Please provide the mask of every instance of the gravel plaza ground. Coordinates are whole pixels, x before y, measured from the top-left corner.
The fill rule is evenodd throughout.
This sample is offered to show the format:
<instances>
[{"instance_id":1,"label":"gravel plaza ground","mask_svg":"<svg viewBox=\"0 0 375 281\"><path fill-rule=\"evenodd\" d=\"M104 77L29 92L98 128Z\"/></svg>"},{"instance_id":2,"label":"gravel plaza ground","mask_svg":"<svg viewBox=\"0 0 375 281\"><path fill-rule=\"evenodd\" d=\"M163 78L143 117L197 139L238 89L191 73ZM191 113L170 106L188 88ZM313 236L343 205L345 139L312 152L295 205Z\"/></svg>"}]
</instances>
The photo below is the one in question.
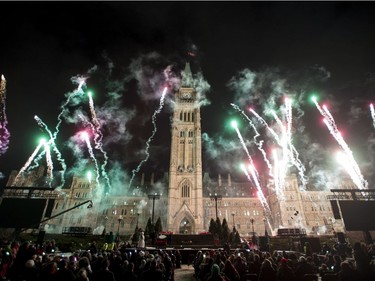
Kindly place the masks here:
<instances>
[{"instance_id":1,"label":"gravel plaza ground","mask_svg":"<svg viewBox=\"0 0 375 281\"><path fill-rule=\"evenodd\" d=\"M177 281L195 281L195 278L193 277L194 271L193 267L190 265L182 264L180 269L175 269L175 276L174 280Z\"/></svg>"}]
</instances>

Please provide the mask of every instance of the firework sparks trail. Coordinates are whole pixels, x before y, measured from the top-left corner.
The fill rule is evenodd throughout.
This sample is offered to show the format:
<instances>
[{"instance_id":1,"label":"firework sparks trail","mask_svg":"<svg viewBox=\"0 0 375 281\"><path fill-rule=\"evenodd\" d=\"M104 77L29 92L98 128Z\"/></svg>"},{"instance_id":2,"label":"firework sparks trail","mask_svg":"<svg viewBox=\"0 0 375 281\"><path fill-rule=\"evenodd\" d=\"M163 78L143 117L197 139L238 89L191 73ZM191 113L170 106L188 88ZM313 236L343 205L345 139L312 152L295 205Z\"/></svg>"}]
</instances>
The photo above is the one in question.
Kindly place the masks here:
<instances>
[{"instance_id":1,"label":"firework sparks trail","mask_svg":"<svg viewBox=\"0 0 375 281\"><path fill-rule=\"evenodd\" d=\"M373 127L375 128L375 113L374 106L371 102L370 107L370 111L373 123Z\"/></svg>"},{"instance_id":2,"label":"firework sparks trail","mask_svg":"<svg viewBox=\"0 0 375 281\"><path fill-rule=\"evenodd\" d=\"M256 175L257 175L257 171L256 171L255 167L250 164L248 168L251 174L251 177L245 166L246 165L241 165L241 167L243 171L247 177L249 181L250 182L254 182L257 189L257 195L265 211L265 214L267 214L267 221L271 230L272 230L272 228L271 224L268 219L268 217L271 213L271 211L268 204L266 199L262 191Z\"/></svg>"},{"instance_id":3,"label":"firework sparks trail","mask_svg":"<svg viewBox=\"0 0 375 281\"><path fill-rule=\"evenodd\" d=\"M268 204L266 198L265 198L259 182L259 176L258 172L255 167L254 164L253 160L248 150L241 134L236 124L233 124L241 143L248 157L250 163L249 166L249 172L250 170L251 177L247 174L246 168L243 168L250 182L252 177L253 180L252 180L255 185L257 189L257 194L265 210L265 213L270 214L271 212ZM271 225L267 217L267 221L270 227L271 227Z\"/></svg>"},{"instance_id":4,"label":"firework sparks trail","mask_svg":"<svg viewBox=\"0 0 375 281\"><path fill-rule=\"evenodd\" d=\"M282 171L286 169L286 165L281 165L278 160L276 152L276 150L274 150L273 154L274 160L273 177L274 177L275 187L276 192L278 195L278 197L282 196L282 188L284 185L284 179L285 175L286 174ZM250 111L260 122L263 126L265 126L277 142L281 147L284 147L278 135L268 124L259 114L252 109L250 109Z\"/></svg>"},{"instance_id":5,"label":"firework sparks trail","mask_svg":"<svg viewBox=\"0 0 375 281\"><path fill-rule=\"evenodd\" d=\"M285 166L287 166L289 162L299 170L299 174L302 185L300 189L305 191L306 187L307 181L305 174L306 169L303 164L299 158L299 154L296 149L292 142L292 135L291 131L292 125L292 106L291 99L287 98L285 100L286 106L285 111L286 127L283 123L279 118L273 110L271 115L273 115L277 123L281 128L282 134L282 138L279 144L283 149L284 160L283 161Z\"/></svg>"},{"instance_id":6,"label":"firework sparks trail","mask_svg":"<svg viewBox=\"0 0 375 281\"><path fill-rule=\"evenodd\" d=\"M301 190L306 190L307 180L305 173L306 169L302 162L299 158L299 154L295 147L292 143L292 101L289 97L285 99L286 107L286 113L287 127L286 132L288 144L292 161L293 165L294 165L298 168L300 178L302 183Z\"/></svg>"},{"instance_id":7,"label":"firework sparks trail","mask_svg":"<svg viewBox=\"0 0 375 281\"><path fill-rule=\"evenodd\" d=\"M290 162L296 167L299 172L300 177L302 184L301 189L305 189L306 184L307 180L304 174L305 168L301 161L299 160L297 151L291 142L288 142L287 134L287 130L273 110L272 113L275 118L277 123L281 126L283 134L282 140L278 135L268 124L261 116L252 109L249 111L254 114L260 122L262 124L266 127L277 142L283 149L284 158L284 165L282 166L285 172L289 162L288 158L290 158ZM289 149L288 145L292 146Z\"/></svg>"},{"instance_id":8,"label":"firework sparks trail","mask_svg":"<svg viewBox=\"0 0 375 281\"><path fill-rule=\"evenodd\" d=\"M88 92L89 101L89 105L92 119L92 128L94 132L94 137L95 149L99 150L102 153L104 157L104 162L101 166L101 173L102 175L105 179L109 188L111 188L110 181L108 175L106 171L106 166L108 162L108 157L106 151L104 151L102 142L103 136L103 135L100 129L100 124L96 116L96 114L93 101L91 92Z\"/></svg>"},{"instance_id":9,"label":"firework sparks trail","mask_svg":"<svg viewBox=\"0 0 375 281\"><path fill-rule=\"evenodd\" d=\"M292 99L285 97L285 115L286 125L283 125L282 121L281 121L273 110L272 113L276 121L281 128L283 135L282 141L283 153L284 157L288 154L291 162L294 166L298 169L300 178L302 183L300 190L309 196L311 203L315 204L310 195L307 194L306 190L307 178L306 180L305 173L306 169L300 160L299 155L296 149L292 143ZM289 160L284 158L283 161L278 163L277 153L274 149L275 168L278 172L281 167L282 183L281 186L283 187L285 183L284 178L285 180L286 172L285 168ZM279 185L279 189L276 189L277 195L280 200L285 200L285 195L280 189L280 183Z\"/></svg>"},{"instance_id":10,"label":"firework sparks trail","mask_svg":"<svg viewBox=\"0 0 375 281\"><path fill-rule=\"evenodd\" d=\"M269 175L272 176L272 166L270 162L267 157L267 155L264 149L263 150L263 145L264 141L262 140L258 141L257 139L260 135L256 127L251 120L245 113L243 110L242 110L236 105L232 103L231 102L231 106L243 115L249 123L250 127L251 126L255 133L255 135L253 139L255 144L257 145L259 151L261 152L265 162L269 170Z\"/></svg>"},{"instance_id":11,"label":"firework sparks trail","mask_svg":"<svg viewBox=\"0 0 375 281\"><path fill-rule=\"evenodd\" d=\"M292 100L289 98L285 98L285 103L286 109L285 107L287 126L287 130L288 142L292 143L291 142L291 138L292 132L291 134L292 124Z\"/></svg>"},{"instance_id":12,"label":"firework sparks trail","mask_svg":"<svg viewBox=\"0 0 375 281\"><path fill-rule=\"evenodd\" d=\"M273 153L274 161L274 168L275 188L276 192L281 196L281 194L284 184L285 180L285 176L287 167L287 163L281 164L278 159L277 156L276 151L275 149ZM280 139L278 135L268 124L259 114L252 109L250 109L250 112L254 114L255 116L260 122L262 124L266 127L277 142L281 147L285 148L285 144L284 146L283 143ZM276 162L275 159L275 155L276 157ZM284 157L284 159L288 159L286 158ZM284 155L285 157L285 152Z\"/></svg>"},{"instance_id":13,"label":"firework sparks trail","mask_svg":"<svg viewBox=\"0 0 375 281\"><path fill-rule=\"evenodd\" d=\"M282 152L283 157L281 162L277 162L277 164L275 164L279 167L277 168L278 174L275 176L279 178L279 190L281 190L284 186L285 180L284 180L287 174L287 170L289 166L289 156L293 153L289 153L290 151L288 148L288 143L286 129L282 122L273 110L272 112L271 112L275 119L277 123L281 128L282 135L281 140L279 139L278 143L282 148ZM274 156L278 154L277 153L275 149L274 152ZM290 157L291 162L293 158L294 157Z\"/></svg>"},{"instance_id":14,"label":"firework sparks trail","mask_svg":"<svg viewBox=\"0 0 375 281\"><path fill-rule=\"evenodd\" d=\"M356 186L362 186L362 183L357 175L356 171L355 171L350 163L350 161L345 153L341 152L338 152L336 156L337 156L337 160L339 164L341 164L350 176Z\"/></svg>"},{"instance_id":15,"label":"firework sparks trail","mask_svg":"<svg viewBox=\"0 0 375 281\"><path fill-rule=\"evenodd\" d=\"M10 134L8 128L7 129L8 122L6 114L6 80L4 76L2 74L0 84L0 156L4 154L5 154L8 149Z\"/></svg>"},{"instance_id":16,"label":"firework sparks trail","mask_svg":"<svg viewBox=\"0 0 375 281\"><path fill-rule=\"evenodd\" d=\"M232 122L232 126L234 127L242 145L242 146L246 153L250 163L250 165L254 166L254 163L252 158L247 148L243 138L240 132L236 123L237 122ZM259 176L256 170L255 169L256 178L260 177Z\"/></svg>"},{"instance_id":17,"label":"firework sparks trail","mask_svg":"<svg viewBox=\"0 0 375 281\"><path fill-rule=\"evenodd\" d=\"M255 116L260 122L262 124L265 126L276 140L279 144L280 142L280 140L278 135L277 134L268 124L257 112L252 109L249 109L249 111L255 115Z\"/></svg>"},{"instance_id":18,"label":"firework sparks trail","mask_svg":"<svg viewBox=\"0 0 375 281\"><path fill-rule=\"evenodd\" d=\"M51 154L50 147L49 143L45 143L44 146L46 155L47 171L47 176L49 179L49 184L51 184L53 179L53 164Z\"/></svg>"},{"instance_id":19,"label":"firework sparks trail","mask_svg":"<svg viewBox=\"0 0 375 281\"><path fill-rule=\"evenodd\" d=\"M81 135L81 139L86 143L90 156L90 157L93 161L95 165L96 171L96 183L98 187L99 185L99 169L97 161L93 152L93 150L90 142L88 133L86 132L81 132L80 135Z\"/></svg>"},{"instance_id":20,"label":"firework sparks trail","mask_svg":"<svg viewBox=\"0 0 375 281\"><path fill-rule=\"evenodd\" d=\"M284 175L283 177L279 176L283 173L281 172L280 171L280 166L283 166L279 163L281 163L278 158L277 150L275 149L273 149L272 153L274 161L274 169L273 167L274 173L274 181L275 191L279 200L284 199L283 189L284 185Z\"/></svg>"},{"instance_id":21,"label":"firework sparks trail","mask_svg":"<svg viewBox=\"0 0 375 281\"><path fill-rule=\"evenodd\" d=\"M137 168L132 171L132 176L129 183L129 188L130 188L136 174L137 173L138 173L141 167L148 159L150 155L149 152L150 144L153 139L153 138L157 131L156 120L157 115L160 113L164 105L164 100L168 89L169 88L165 87L161 96L158 109L153 113L152 118L152 123L154 128L152 133L148 140L147 139L145 152L146 154L146 158L141 161L137 167Z\"/></svg>"},{"instance_id":22,"label":"firework sparks trail","mask_svg":"<svg viewBox=\"0 0 375 281\"><path fill-rule=\"evenodd\" d=\"M250 182L252 178L252 181L255 185L257 189L257 194L262 204L265 211L265 213L270 214L271 212L268 204L266 198L265 198L259 182L259 176L258 172L255 167L254 164L253 160L248 150L241 134L238 128L236 123L235 122L232 124L236 131L242 145L248 157L250 163L249 165L249 169L251 176L251 178L244 167L245 171L245 172ZM267 215L267 221L270 227L271 227L271 225L269 221Z\"/></svg>"},{"instance_id":23,"label":"firework sparks trail","mask_svg":"<svg viewBox=\"0 0 375 281\"><path fill-rule=\"evenodd\" d=\"M71 99L75 97L83 94L83 92L82 88L85 84L85 77L84 79L83 77L79 79L79 84L77 88L74 92L68 94L65 102L61 107L61 111L58 116L58 118L57 116L58 122L56 126L55 131L53 135L53 139L55 140L59 132L59 128L62 122L62 117L64 113L65 113L67 109L66 108L69 103L71 100Z\"/></svg>"},{"instance_id":24,"label":"firework sparks trail","mask_svg":"<svg viewBox=\"0 0 375 281\"><path fill-rule=\"evenodd\" d=\"M55 132L52 134L47 125L37 116L34 117L38 124L40 126L44 128L50 136L50 140L49 141L52 145L53 149L57 155L58 161L60 162L62 169L62 177L61 184L56 188L61 188L65 183L65 179L64 175L66 171L66 166L65 161L62 157L60 152L56 146L55 141L59 132L59 128L62 122L62 117L66 110L66 106L70 103L71 99L83 93L82 87L85 83L85 78L79 78L79 84L77 88L73 93L69 93L65 102L61 107L61 111L57 117L58 121L57 126L56 124ZM46 151L44 151L35 159L36 154L31 158L29 163L23 167L25 171L29 166L29 168L33 168L38 167L39 161L42 157ZM31 167L30 164L34 158L34 165ZM20 172L19 174L16 176L19 176Z\"/></svg>"},{"instance_id":25,"label":"firework sparks trail","mask_svg":"<svg viewBox=\"0 0 375 281\"><path fill-rule=\"evenodd\" d=\"M13 186L17 183L20 176L28 167L39 151L41 147L45 144L46 141L43 139L42 139L32 154L21 169L20 170L16 176L13 182L12 186Z\"/></svg>"},{"instance_id":26,"label":"firework sparks trail","mask_svg":"<svg viewBox=\"0 0 375 281\"><path fill-rule=\"evenodd\" d=\"M53 151L55 152L57 156L57 160L58 160L62 168L61 184L56 188L60 188L64 186L65 182L65 175L64 177L67 167L65 161L62 157L62 156L59 150L56 145L54 136L45 123L36 115L35 114L34 118L39 126L45 129L48 134L49 134L50 138L49 142L52 146ZM34 160L35 164L37 164L37 162L35 161L39 160L39 158Z\"/></svg>"},{"instance_id":27,"label":"firework sparks trail","mask_svg":"<svg viewBox=\"0 0 375 281\"><path fill-rule=\"evenodd\" d=\"M40 152L38 156L33 159L33 163L34 163L33 165L29 165L27 169L27 171L33 170L34 169L38 167L39 165L40 160L44 157L45 153L46 153L44 149L43 151Z\"/></svg>"},{"instance_id":28,"label":"firework sparks trail","mask_svg":"<svg viewBox=\"0 0 375 281\"><path fill-rule=\"evenodd\" d=\"M345 164L351 165L351 169L355 172L350 174L353 181L359 189L366 189L368 186L368 182L364 179L359 167L354 158L352 152L343 138L341 134L336 125L335 121L333 117L325 105L323 105L323 108L318 104L316 99L314 97L313 101L319 111L324 118L324 122L331 134L336 140L343 150L345 154L348 161Z\"/></svg>"}]
</instances>

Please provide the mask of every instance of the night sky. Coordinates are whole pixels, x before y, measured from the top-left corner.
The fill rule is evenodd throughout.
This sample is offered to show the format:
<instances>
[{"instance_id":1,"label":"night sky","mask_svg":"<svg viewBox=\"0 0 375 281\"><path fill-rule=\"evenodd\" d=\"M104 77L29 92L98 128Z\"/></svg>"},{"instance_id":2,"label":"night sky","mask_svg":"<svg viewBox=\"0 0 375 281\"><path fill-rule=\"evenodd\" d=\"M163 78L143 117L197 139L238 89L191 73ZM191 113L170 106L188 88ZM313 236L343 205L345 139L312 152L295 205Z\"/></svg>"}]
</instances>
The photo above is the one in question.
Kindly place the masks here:
<instances>
[{"instance_id":1,"label":"night sky","mask_svg":"<svg viewBox=\"0 0 375 281\"><path fill-rule=\"evenodd\" d=\"M339 146L323 123L318 110L308 99L312 92L318 93L320 103L326 102L341 131L371 188L374 182L375 132L368 104L374 100L375 80L375 4L370 2L119 2L1 2L0 72L7 79L6 107L7 129L10 133L9 146L0 156L0 171L4 182L11 170L20 170L37 145L40 137L48 135L33 118L37 114L54 132L61 111L60 107L77 87L74 77L87 77L85 90L92 90L95 108L103 135L103 148L108 154L108 173L112 179L125 185L133 171L145 157L146 142L153 132L152 115L158 108L163 87L167 84L171 87L174 76L178 76L188 60L197 79L197 85L201 91L201 106L203 142L203 170L213 177L230 172L241 177L237 164L247 159L235 132L228 124L233 117L240 121L240 130L261 174L267 174L265 164L253 141L254 133L243 118L230 104L234 103L244 110L251 106L270 124L276 123L268 111L271 107L282 117L283 96L287 95L293 98L293 142L306 169L306 175L313 185L321 187L347 175L333 157ZM87 165L93 165L86 148L74 135L84 127L79 116L91 117L87 97L68 104L69 112L63 117L56 143L68 165L68 172L82 173ZM169 90L161 113L156 117L157 132L150 143L149 158L141 170L162 175L169 168L170 122L173 92ZM276 142L260 127L267 151L274 147ZM62 168L52 153L55 170ZM103 160L103 155L95 151L99 162ZM166 68L170 70L168 80L164 74ZM46 164L43 157L39 164Z\"/></svg>"}]
</instances>

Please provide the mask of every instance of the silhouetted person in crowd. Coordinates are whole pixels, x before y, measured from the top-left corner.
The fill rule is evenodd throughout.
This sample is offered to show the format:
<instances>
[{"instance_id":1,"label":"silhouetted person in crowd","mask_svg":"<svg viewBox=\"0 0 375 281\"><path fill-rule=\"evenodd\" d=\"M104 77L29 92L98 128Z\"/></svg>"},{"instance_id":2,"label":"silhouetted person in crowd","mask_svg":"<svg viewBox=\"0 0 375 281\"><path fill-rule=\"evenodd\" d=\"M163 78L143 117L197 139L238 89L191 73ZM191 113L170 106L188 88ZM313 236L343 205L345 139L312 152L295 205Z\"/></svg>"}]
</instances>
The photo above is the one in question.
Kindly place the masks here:
<instances>
[{"instance_id":1,"label":"silhouetted person in crowd","mask_svg":"<svg viewBox=\"0 0 375 281\"><path fill-rule=\"evenodd\" d=\"M338 255L334 255L333 260L334 258L333 273L335 273L336 274L341 271L341 265L342 261L340 256Z\"/></svg>"},{"instance_id":2,"label":"silhouetted person in crowd","mask_svg":"<svg viewBox=\"0 0 375 281\"><path fill-rule=\"evenodd\" d=\"M270 260L266 259L265 259L262 264L260 271L258 280L261 281L274 281L278 280L275 278L277 278L275 269L272 267L272 263Z\"/></svg>"},{"instance_id":3,"label":"silhouetted person in crowd","mask_svg":"<svg viewBox=\"0 0 375 281\"><path fill-rule=\"evenodd\" d=\"M340 269L341 269L338 275L340 281L353 281L360 280L360 273L359 275L358 271L354 270L350 264L346 261L345 261L341 263Z\"/></svg>"},{"instance_id":4,"label":"silhouetted person in crowd","mask_svg":"<svg viewBox=\"0 0 375 281\"><path fill-rule=\"evenodd\" d=\"M247 266L241 256L237 256L235 259L234 263L233 264L237 271L240 275L241 276L245 274L247 270Z\"/></svg>"},{"instance_id":5,"label":"silhouetted person in crowd","mask_svg":"<svg viewBox=\"0 0 375 281\"><path fill-rule=\"evenodd\" d=\"M254 254L253 259L253 260L248 263L248 272L251 274L257 274L255 275L259 276L259 274L262 264L260 260L260 256L258 254Z\"/></svg>"},{"instance_id":6,"label":"silhouetted person in crowd","mask_svg":"<svg viewBox=\"0 0 375 281\"><path fill-rule=\"evenodd\" d=\"M33 259L29 259L25 264L25 268L23 269L22 280L27 281L35 281L39 280L39 271L37 268Z\"/></svg>"},{"instance_id":7,"label":"silhouetted person in crowd","mask_svg":"<svg viewBox=\"0 0 375 281\"><path fill-rule=\"evenodd\" d=\"M149 269L144 271L141 276L140 281L162 281L163 279L163 272L157 268L157 262L154 258L151 262L150 267Z\"/></svg>"},{"instance_id":8,"label":"silhouetted person in crowd","mask_svg":"<svg viewBox=\"0 0 375 281\"><path fill-rule=\"evenodd\" d=\"M116 255L118 256L115 256L109 267L109 269L114 275L116 280L118 280L121 275L123 274L124 270L123 265L123 261L121 257L122 256Z\"/></svg>"},{"instance_id":9,"label":"silhouetted person in crowd","mask_svg":"<svg viewBox=\"0 0 375 281\"><path fill-rule=\"evenodd\" d=\"M306 256L311 256L312 254L312 252L311 247L309 242L305 242L304 247L304 252Z\"/></svg>"},{"instance_id":10,"label":"silhouetted person in crowd","mask_svg":"<svg viewBox=\"0 0 375 281\"><path fill-rule=\"evenodd\" d=\"M227 259L225 263L225 265L222 271L223 274L231 281L238 281L240 280L240 276L238 272L233 265L229 259Z\"/></svg>"},{"instance_id":11,"label":"silhouetted person in crowd","mask_svg":"<svg viewBox=\"0 0 375 281\"><path fill-rule=\"evenodd\" d=\"M91 254L94 255L98 253L98 251L97 246L95 241L93 241L90 245L88 249L88 252L89 250Z\"/></svg>"},{"instance_id":12,"label":"silhouetted person in crowd","mask_svg":"<svg viewBox=\"0 0 375 281\"><path fill-rule=\"evenodd\" d=\"M288 260L286 258L282 258L280 262L280 264L279 268L277 272L277 280L280 281L295 281L296 279L296 278L295 274L291 268L288 264Z\"/></svg>"},{"instance_id":13,"label":"silhouetted person in crowd","mask_svg":"<svg viewBox=\"0 0 375 281\"><path fill-rule=\"evenodd\" d=\"M138 277L134 272L134 263L132 262L130 262L127 266L126 270L125 270L121 276L118 281L138 281Z\"/></svg>"},{"instance_id":14,"label":"silhouetted person in crowd","mask_svg":"<svg viewBox=\"0 0 375 281\"><path fill-rule=\"evenodd\" d=\"M208 277L211 273L211 269L213 264L213 260L211 257L207 257L202 261L198 275L198 280L205 281L206 281Z\"/></svg>"},{"instance_id":15,"label":"silhouetted person in crowd","mask_svg":"<svg viewBox=\"0 0 375 281\"><path fill-rule=\"evenodd\" d=\"M92 275L92 271L90 261L88 257L81 257L78 262L77 280L82 280L91 279Z\"/></svg>"},{"instance_id":16,"label":"silhouetted person in crowd","mask_svg":"<svg viewBox=\"0 0 375 281\"><path fill-rule=\"evenodd\" d=\"M371 273L372 275L370 264L370 260L368 255L367 250L365 245L357 241L354 245L353 250L353 254L356 264L358 272L359 272L364 279L365 280L373 280L371 279L370 279Z\"/></svg>"},{"instance_id":17,"label":"silhouetted person in crowd","mask_svg":"<svg viewBox=\"0 0 375 281\"><path fill-rule=\"evenodd\" d=\"M207 279L207 281L226 281L225 277L220 273L220 269L218 265L217 264L213 264L211 268L211 272Z\"/></svg>"},{"instance_id":18,"label":"silhouetted person in crowd","mask_svg":"<svg viewBox=\"0 0 375 281\"><path fill-rule=\"evenodd\" d=\"M68 261L63 259L59 262L58 267L59 270L58 270L55 275L55 281L73 281L76 279L75 275L72 270L68 267Z\"/></svg>"},{"instance_id":19,"label":"silhouetted person in crowd","mask_svg":"<svg viewBox=\"0 0 375 281\"><path fill-rule=\"evenodd\" d=\"M314 272L312 265L308 263L305 257L301 256L297 265L296 272L296 276L298 281L300 280L302 281L304 277L305 274L313 274Z\"/></svg>"},{"instance_id":20,"label":"silhouetted person in crowd","mask_svg":"<svg viewBox=\"0 0 375 281\"><path fill-rule=\"evenodd\" d=\"M116 281L113 272L112 272L109 270L110 262L107 258L104 258L101 264L101 269L94 274L93 275L93 280L96 281Z\"/></svg>"},{"instance_id":21,"label":"silhouetted person in crowd","mask_svg":"<svg viewBox=\"0 0 375 281\"><path fill-rule=\"evenodd\" d=\"M181 262L182 258L181 254L179 250L176 250L175 255L175 266L177 269L181 268Z\"/></svg>"},{"instance_id":22,"label":"silhouetted person in crowd","mask_svg":"<svg viewBox=\"0 0 375 281\"><path fill-rule=\"evenodd\" d=\"M54 262L50 262L43 264L40 274L40 276L39 280L42 281L49 281L53 280L55 275L57 271L57 264Z\"/></svg>"}]
</instances>

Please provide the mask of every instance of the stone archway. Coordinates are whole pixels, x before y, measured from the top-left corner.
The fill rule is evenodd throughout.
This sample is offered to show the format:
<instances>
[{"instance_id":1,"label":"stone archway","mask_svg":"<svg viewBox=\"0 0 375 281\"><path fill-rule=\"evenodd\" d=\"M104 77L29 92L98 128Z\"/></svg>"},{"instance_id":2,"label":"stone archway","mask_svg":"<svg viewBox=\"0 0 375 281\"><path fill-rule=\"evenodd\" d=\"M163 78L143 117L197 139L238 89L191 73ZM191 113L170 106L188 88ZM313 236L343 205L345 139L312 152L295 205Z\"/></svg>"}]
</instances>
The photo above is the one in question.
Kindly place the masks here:
<instances>
[{"instance_id":1,"label":"stone archway","mask_svg":"<svg viewBox=\"0 0 375 281\"><path fill-rule=\"evenodd\" d=\"M192 224L185 216L181 221L179 225L179 231L178 229L179 234L191 234L193 229L192 228Z\"/></svg>"}]
</instances>

